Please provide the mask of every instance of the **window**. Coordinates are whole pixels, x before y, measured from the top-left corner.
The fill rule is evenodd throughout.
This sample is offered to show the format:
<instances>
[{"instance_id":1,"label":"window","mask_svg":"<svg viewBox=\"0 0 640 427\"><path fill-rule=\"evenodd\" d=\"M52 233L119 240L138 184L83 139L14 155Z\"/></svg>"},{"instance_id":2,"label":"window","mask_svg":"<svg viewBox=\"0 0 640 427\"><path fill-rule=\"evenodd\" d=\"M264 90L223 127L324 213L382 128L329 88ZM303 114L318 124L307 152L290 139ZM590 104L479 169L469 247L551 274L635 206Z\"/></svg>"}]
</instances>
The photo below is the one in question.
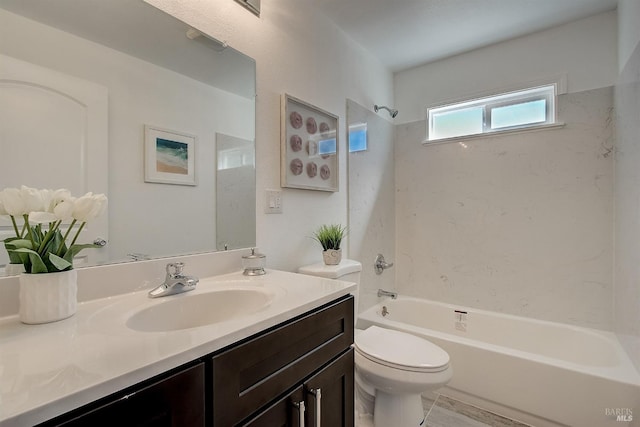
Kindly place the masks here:
<instances>
[{"instance_id":1,"label":"window","mask_svg":"<svg viewBox=\"0 0 640 427\"><path fill-rule=\"evenodd\" d=\"M351 153L353 152L366 151L368 147L367 138L367 123L357 123L349 126L348 140L349 152Z\"/></svg>"},{"instance_id":2,"label":"window","mask_svg":"<svg viewBox=\"0 0 640 427\"><path fill-rule=\"evenodd\" d=\"M428 109L428 141L432 141L463 136L483 134L518 129L538 127L555 123L555 106L556 84L544 86L477 99Z\"/></svg>"}]
</instances>

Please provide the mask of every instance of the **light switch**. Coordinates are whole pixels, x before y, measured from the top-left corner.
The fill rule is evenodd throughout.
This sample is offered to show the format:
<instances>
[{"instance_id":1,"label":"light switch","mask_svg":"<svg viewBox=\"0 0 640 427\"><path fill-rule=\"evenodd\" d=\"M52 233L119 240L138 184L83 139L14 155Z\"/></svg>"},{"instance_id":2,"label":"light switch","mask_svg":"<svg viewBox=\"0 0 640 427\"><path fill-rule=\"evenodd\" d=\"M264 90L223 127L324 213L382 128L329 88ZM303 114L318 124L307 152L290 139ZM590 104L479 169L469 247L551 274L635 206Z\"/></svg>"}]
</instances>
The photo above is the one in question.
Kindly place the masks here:
<instances>
[{"instance_id":1,"label":"light switch","mask_svg":"<svg viewBox=\"0 0 640 427\"><path fill-rule=\"evenodd\" d=\"M272 214L277 214L282 213L282 190L274 190L266 189L266 200L265 213Z\"/></svg>"}]
</instances>

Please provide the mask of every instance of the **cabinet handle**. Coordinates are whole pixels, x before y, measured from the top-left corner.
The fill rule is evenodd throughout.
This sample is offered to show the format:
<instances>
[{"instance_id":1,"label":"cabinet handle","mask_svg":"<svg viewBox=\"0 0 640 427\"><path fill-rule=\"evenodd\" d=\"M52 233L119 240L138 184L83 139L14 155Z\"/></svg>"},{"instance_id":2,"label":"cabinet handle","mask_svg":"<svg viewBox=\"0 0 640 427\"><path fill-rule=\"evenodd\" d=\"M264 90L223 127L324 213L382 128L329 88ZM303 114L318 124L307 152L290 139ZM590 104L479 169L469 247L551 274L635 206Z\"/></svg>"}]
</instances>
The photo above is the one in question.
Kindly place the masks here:
<instances>
[{"instance_id":1,"label":"cabinet handle","mask_svg":"<svg viewBox=\"0 0 640 427\"><path fill-rule=\"evenodd\" d=\"M309 393L315 396L315 408L316 418L315 427L321 427L321 400L322 396L320 387L315 389L309 389Z\"/></svg>"},{"instance_id":2,"label":"cabinet handle","mask_svg":"<svg viewBox=\"0 0 640 427\"><path fill-rule=\"evenodd\" d=\"M299 422L298 426L300 427L304 427L305 425L305 406L304 401L299 401L301 402L293 402L293 405L297 408L299 417Z\"/></svg>"}]
</instances>

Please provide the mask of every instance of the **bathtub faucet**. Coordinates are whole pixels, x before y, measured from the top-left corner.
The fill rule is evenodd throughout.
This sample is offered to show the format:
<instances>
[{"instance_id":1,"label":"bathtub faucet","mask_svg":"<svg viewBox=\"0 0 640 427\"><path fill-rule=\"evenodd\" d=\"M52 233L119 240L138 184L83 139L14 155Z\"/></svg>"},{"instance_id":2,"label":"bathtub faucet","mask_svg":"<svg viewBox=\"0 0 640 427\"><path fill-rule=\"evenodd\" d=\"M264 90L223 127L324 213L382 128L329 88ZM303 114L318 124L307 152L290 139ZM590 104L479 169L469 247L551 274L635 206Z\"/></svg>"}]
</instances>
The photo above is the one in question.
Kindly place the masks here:
<instances>
[{"instance_id":1,"label":"bathtub faucet","mask_svg":"<svg viewBox=\"0 0 640 427\"><path fill-rule=\"evenodd\" d=\"M377 297L383 297L388 296L392 298L392 299L396 299L397 297L397 293L395 292L387 291L382 289L378 289Z\"/></svg>"}]
</instances>

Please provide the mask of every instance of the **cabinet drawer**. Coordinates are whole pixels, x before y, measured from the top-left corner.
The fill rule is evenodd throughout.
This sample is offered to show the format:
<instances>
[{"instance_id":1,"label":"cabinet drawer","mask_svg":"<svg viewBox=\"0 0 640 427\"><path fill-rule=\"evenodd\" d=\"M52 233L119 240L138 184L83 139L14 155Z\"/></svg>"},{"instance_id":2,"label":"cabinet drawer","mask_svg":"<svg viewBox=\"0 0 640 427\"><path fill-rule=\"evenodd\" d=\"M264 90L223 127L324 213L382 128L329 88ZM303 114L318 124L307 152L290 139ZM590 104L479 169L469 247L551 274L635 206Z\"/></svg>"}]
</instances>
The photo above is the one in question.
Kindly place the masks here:
<instances>
[{"instance_id":1,"label":"cabinet drawer","mask_svg":"<svg viewBox=\"0 0 640 427\"><path fill-rule=\"evenodd\" d=\"M109 427L113 426L132 427L179 427L188 426L193 427L205 425L205 374L204 362L147 385L113 397L113 400L98 404L91 408L82 408L58 419L52 420L40 426L51 427L55 426L74 427Z\"/></svg>"},{"instance_id":2,"label":"cabinet drawer","mask_svg":"<svg viewBox=\"0 0 640 427\"><path fill-rule=\"evenodd\" d=\"M328 304L222 353L213 357L213 414L214 426L230 426L234 425L294 386L341 353L352 344L354 327L353 322L353 297L348 296L338 301Z\"/></svg>"}]
</instances>

